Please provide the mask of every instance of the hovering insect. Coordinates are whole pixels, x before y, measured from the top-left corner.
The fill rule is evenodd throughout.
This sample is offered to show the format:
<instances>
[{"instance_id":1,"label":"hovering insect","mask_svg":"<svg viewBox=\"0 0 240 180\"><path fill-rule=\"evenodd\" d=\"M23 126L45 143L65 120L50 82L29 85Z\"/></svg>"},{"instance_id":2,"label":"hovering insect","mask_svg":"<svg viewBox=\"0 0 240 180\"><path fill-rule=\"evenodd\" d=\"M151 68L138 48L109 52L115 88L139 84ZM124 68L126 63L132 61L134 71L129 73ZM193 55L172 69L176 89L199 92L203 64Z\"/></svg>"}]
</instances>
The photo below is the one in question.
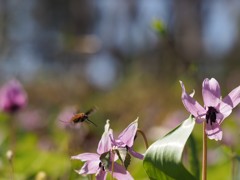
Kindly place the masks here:
<instances>
[{"instance_id":1,"label":"hovering insect","mask_svg":"<svg viewBox=\"0 0 240 180\"><path fill-rule=\"evenodd\" d=\"M97 126L94 122L89 119L89 116L96 111L96 108L93 108L84 113L78 113L76 114L72 117L71 118L69 121L69 123L71 123L75 124L80 123L86 121L87 121L93 124L93 125L97 127ZM65 123L67 123L66 121Z\"/></svg>"}]
</instances>

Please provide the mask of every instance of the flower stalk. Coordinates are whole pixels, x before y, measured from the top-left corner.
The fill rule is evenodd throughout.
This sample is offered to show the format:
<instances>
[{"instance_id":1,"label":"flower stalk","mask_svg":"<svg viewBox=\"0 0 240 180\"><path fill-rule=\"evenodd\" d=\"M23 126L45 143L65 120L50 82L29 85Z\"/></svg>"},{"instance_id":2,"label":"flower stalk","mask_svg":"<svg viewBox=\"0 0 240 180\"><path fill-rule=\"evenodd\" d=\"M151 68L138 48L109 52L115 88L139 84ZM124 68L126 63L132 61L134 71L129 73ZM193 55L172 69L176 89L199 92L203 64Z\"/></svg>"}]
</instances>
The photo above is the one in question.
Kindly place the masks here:
<instances>
[{"instance_id":1,"label":"flower stalk","mask_svg":"<svg viewBox=\"0 0 240 180\"><path fill-rule=\"evenodd\" d=\"M113 176L114 168L114 157L115 155L113 150L111 155L112 155L111 161L112 161L111 167L112 165L111 172L112 170L111 175L111 180L113 180Z\"/></svg>"},{"instance_id":2,"label":"flower stalk","mask_svg":"<svg viewBox=\"0 0 240 180\"><path fill-rule=\"evenodd\" d=\"M16 125L15 118L12 114L11 117L11 118L9 122L9 142L10 150L11 148L13 152L15 152L16 144Z\"/></svg>"},{"instance_id":3,"label":"flower stalk","mask_svg":"<svg viewBox=\"0 0 240 180\"><path fill-rule=\"evenodd\" d=\"M146 148L147 150L149 146L148 143L147 139L144 132L140 129L137 129L137 133L140 133L142 136L143 137Z\"/></svg>"},{"instance_id":4,"label":"flower stalk","mask_svg":"<svg viewBox=\"0 0 240 180\"><path fill-rule=\"evenodd\" d=\"M205 131L206 127L206 123L207 122L203 121L203 148L202 163L202 180L206 180L207 178L207 136Z\"/></svg>"},{"instance_id":5,"label":"flower stalk","mask_svg":"<svg viewBox=\"0 0 240 180\"><path fill-rule=\"evenodd\" d=\"M8 160L10 165L10 180L14 180L14 173L13 158L13 152L10 150L8 150L6 154Z\"/></svg>"}]
</instances>

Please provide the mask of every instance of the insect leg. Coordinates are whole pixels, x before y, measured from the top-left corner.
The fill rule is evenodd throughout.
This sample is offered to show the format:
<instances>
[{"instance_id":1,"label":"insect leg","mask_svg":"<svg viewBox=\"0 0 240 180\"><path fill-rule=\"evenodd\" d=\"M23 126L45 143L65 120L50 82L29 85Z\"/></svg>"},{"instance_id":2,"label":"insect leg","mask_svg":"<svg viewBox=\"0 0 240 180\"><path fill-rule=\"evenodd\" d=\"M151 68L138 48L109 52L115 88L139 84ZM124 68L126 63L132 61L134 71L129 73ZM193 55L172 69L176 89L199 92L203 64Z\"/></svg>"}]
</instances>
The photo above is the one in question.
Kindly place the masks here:
<instances>
[{"instance_id":1,"label":"insect leg","mask_svg":"<svg viewBox=\"0 0 240 180\"><path fill-rule=\"evenodd\" d=\"M86 120L91 123L95 126L97 127L97 126L94 122L87 118Z\"/></svg>"}]
</instances>

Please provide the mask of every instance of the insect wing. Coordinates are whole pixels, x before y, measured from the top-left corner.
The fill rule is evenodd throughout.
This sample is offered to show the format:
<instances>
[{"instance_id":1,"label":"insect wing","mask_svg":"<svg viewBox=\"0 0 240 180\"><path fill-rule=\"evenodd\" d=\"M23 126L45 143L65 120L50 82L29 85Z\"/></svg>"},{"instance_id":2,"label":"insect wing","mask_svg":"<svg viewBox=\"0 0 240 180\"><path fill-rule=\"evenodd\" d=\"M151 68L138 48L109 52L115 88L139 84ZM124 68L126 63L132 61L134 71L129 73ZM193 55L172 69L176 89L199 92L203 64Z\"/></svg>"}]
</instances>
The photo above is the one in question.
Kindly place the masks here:
<instances>
[{"instance_id":1,"label":"insect wing","mask_svg":"<svg viewBox=\"0 0 240 180\"><path fill-rule=\"evenodd\" d=\"M96 110L96 108L92 108L85 113L87 116L88 116L95 112Z\"/></svg>"}]
</instances>

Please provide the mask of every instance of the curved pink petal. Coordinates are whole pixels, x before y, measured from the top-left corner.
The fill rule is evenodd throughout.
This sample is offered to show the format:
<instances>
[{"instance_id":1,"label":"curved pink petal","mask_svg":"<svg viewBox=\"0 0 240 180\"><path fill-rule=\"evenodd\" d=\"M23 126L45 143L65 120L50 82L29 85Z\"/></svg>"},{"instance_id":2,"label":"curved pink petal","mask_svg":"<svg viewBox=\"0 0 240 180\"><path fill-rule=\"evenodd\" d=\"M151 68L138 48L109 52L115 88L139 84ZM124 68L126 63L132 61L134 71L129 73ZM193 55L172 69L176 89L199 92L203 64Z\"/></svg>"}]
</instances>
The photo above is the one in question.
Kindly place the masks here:
<instances>
[{"instance_id":1,"label":"curved pink petal","mask_svg":"<svg viewBox=\"0 0 240 180\"><path fill-rule=\"evenodd\" d=\"M209 139L213 139L217 141L222 139L222 137L223 133L219 124L217 123L213 123L212 126L209 122L208 124L207 122L205 131Z\"/></svg>"},{"instance_id":2,"label":"curved pink petal","mask_svg":"<svg viewBox=\"0 0 240 180\"><path fill-rule=\"evenodd\" d=\"M194 99L189 95L186 93L184 85L181 80L180 82L182 89L182 101L184 105L187 110L188 111L196 118L201 115L204 114L206 114L206 110Z\"/></svg>"},{"instance_id":3,"label":"curved pink petal","mask_svg":"<svg viewBox=\"0 0 240 180\"><path fill-rule=\"evenodd\" d=\"M124 129L118 137L119 141L120 140L128 146L128 147L132 147L134 142L134 137L135 137L138 126L138 117L136 120L131 123L128 127Z\"/></svg>"},{"instance_id":4,"label":"curved pink petal","mask_svg":"<svg viewBox=\"0 0 240 180\"><path fill-rule=\"evenodd\" d=\"M240 102L240 86L238 86L238 87L232 90L223 100L223 102L227 104L231 107L233 108L237 106Z\"/></svg>"},{"instance_id":5,"label":"curved pink petal","mask_svg":"<svg viewBox=\"0 0 240 180\"><path fill-rule=\"evenodd\" d=\"M196 122L199 123L203 123L201 122L205 121L205 116L206 114L202 115L198 116L200 117L196 117ZM204 119L203 117L204 115Z\"/></svg>"},{"instance_id":6,"label":"curved pink petal","mask_svg":"<svg viewBox=\"0 0 240 180\"><path fill-rule=\"evenodd\" d=\"M224 114L220 113L217 113L216 116L216 122L220 125L225 118Z\"/></svg>"},{"instance_id":7,"label":"curved pink petal","mask_svg":"<svg viewBox=\"0 0 240 180\"><path fill-rule=\"evenodd\" d=\"M105 172L107 171L100 170L96 177L96 180L106 180L107 173Z\"/></svg>"},{"instance_id":8,"label":"curved pink petal","mask_svg":"<svg viewBox=\"0 0 240 180\"><path fill-rule=\"evenodd\" d=\"M136 152L131 148L128 149L128 150L131 155L136 158L143 160L144 156L145 155L139 154L141 153Z\"/></svg>"},{"instance_id":9,"label":"curved pink petal","mask_svg":"<svg viewBox=\"0 0 240 180\"><path fill-rule=\"evenodd\" d=\"M210 80L207 78L203 81L202 88L202 93L203 99L205 106L210 107L210 106L215 107L219 104L220 99L221 95L220 87L219 84L216 79L212 78Z\"/></svg>"},{"instance_id":10,"label":"curved pink petal","mask_svg":"<svg viewBox=\"0 0 240 180\"><path fill-rule=\"evenodd\" d=\"M89 161L85 162L85 163L82 168L78 171L77 170L75 171L79 174L93 174L97 173L99 169L99 165L100 161L99 160L97 161Z\"/></svg>"},{"instance_id":11,"label":"curved pink petal","mask_svg":"<svg viewBox=\"0 0 240 180\"><path fill-rule=\"evenodd\" d=\"M105 130L102 136L100 141L99 142L98 146L97 151L98 154L102 154L109 151L112 147L112 142L110 138L110 137L112 134L112 129L109 129L110 126L109 121L108 119L105 126Z\"/></svg>"},{"instance_id":12,"label":"curved pink petal","mask_svg":"<svg viewBox=\"0 0 240 180\"><path fill-rule=\"evenodd\" d=\"M99 160L100 156L98 154L94 153L83 153L75 156L71 156L71 159L79 160L84 161L86 161Z\"/></svg>"},{"instance_id":13,"label":"curved pink petal","mask_svg":"<svg viewBox=\"0 0 240 180\"><path fill-rule=\"evenodd\" d=\"M113 177L117 179L118 180L134 180L132 176L130 174L125 168L125 167L122 166L117 163L114 163L114 166Z\"/></svg>"},{"instance_id":14,"label":"curved pink petal","mask_svg":"<svg viewBox=\"0 0 240 180\"><path fill-rule=\"evenodd\" d=\"M218 110L221 115L222 113L222 117L223 116L221 121L219 122L221 125L222 120L223 120L230 115L232 111L232 107L228 104L224 102L221 102L219 105L219 106Z\"/></svg>"}]
</instances>

